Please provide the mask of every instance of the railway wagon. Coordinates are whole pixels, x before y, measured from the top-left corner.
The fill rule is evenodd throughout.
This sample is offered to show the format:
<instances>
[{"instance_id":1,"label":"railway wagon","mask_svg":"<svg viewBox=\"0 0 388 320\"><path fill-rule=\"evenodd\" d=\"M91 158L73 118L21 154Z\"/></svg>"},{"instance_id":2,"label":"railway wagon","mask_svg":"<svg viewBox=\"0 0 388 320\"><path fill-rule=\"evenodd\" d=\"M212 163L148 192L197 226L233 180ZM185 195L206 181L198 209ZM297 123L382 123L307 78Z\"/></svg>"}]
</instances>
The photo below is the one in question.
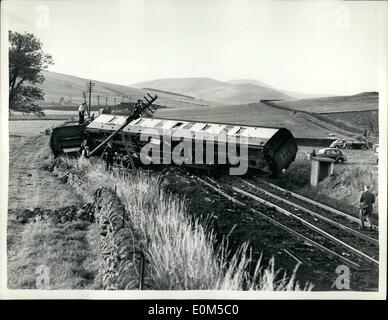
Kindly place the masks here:
<instances>
[{"instance_id":1,"label":"railway wagon","mask_svg":"<svg viewBox=\"0 0 388 320\"><path fill-rule=\"evenodd\" d=\"M54 128L50 136L50 147L55 157L64 154L68 154L79 151L83 139L85 128L90 121L88 121L81 125L77 122L69 122L62 125Z\"/></svg>"},{"instance_id":2,"label":"railway wagon","mask_svg":"<svg viewBox=\"0 0 388 320\"><path fill-rule=\"evenodd\" d=\"M239 143L241 137L247 144L246 160L250 169L257 169L267 173L276 173L288 168L295 159L298 150L296 141L291 132L284 128L260 127L219 123L197 122L152 118L139 118L132 121L118 134L112 140L115 151L123 153L132 153L139 159L141 151L147 144L152 147L152 163L171 164L169 156L184 139L190 140L189 153L191 157L191 162L185 157L185 165L200 167L213 166L220 166L224 164L220 159L226 160L225 165L234 165L227 162L229 157L225 154L229 149L229 144L236 142L234 155L241 158L244 156ZM85 126L84 130L87 136L88 144L92 150L124 123L126 116L102 114ZM213 147L207 148L206 144L210 141L214 141ZM196 156L199 152L202 156L202 163ZM181 149L181 156L185 156L185 151ZM68 144L69 136L63 141ZM145 134L149 139L143 139ZM155 155L155 149L159 152Z\"/></svg>"}]
</instances>

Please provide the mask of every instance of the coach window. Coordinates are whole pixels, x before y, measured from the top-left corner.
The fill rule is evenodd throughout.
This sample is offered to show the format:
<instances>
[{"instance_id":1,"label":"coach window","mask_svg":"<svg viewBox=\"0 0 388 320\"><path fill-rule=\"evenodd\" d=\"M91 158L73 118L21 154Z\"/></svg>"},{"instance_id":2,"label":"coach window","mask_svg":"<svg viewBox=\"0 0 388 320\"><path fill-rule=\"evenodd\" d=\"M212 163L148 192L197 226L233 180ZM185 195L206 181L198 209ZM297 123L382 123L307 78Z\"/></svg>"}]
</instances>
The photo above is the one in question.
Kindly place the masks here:
<instances>
[{"instance_id":1,"label":"coach window","mask_svg":"<svg viewBox=\"0 0 388 320\"><path fill-rule=\"evenodd\" d=\"M173 129L177 128L183 124L183 122L179 122L175 124L172 128Z\"/></svg>"}]
</instances>

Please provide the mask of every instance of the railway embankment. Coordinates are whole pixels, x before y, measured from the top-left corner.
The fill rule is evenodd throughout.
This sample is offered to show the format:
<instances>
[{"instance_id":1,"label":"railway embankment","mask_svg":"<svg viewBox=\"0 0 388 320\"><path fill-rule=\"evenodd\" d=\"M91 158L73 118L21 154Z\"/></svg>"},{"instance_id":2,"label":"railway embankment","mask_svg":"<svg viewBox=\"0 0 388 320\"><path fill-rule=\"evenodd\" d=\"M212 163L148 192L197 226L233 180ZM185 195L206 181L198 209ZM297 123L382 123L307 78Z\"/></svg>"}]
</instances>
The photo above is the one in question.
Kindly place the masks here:
<instances>
[{"instance_id":1,"label":"railway embankment","mask_svg":"<svg viewBox=\"0 0 388 320\"><path fill-rule=\"evenodd\" d=\"M134 173L117 169L112 172L106 172L101 164L84 160L73 160L58 158L54 164L53 173L71 185L88 203L93 203L96 221L100 229L100 244L103 261L100 272L104 289L214 289L237 290L292 290L309 289L309 286L301 287L291 272L289 277L279 277L272 258L268 267L261 267L260 260L251 259L249 244L245 242L237 244L230 251L224 235L216 236L210 222L211 217L196 217L190 216L187 201L180 199L172 192L167 191L166 179L161 180L159 174L151 174L141 171ZM191 184L185 175L174 174L174 178L184 184Z\"/></svg>"}]
</instances>

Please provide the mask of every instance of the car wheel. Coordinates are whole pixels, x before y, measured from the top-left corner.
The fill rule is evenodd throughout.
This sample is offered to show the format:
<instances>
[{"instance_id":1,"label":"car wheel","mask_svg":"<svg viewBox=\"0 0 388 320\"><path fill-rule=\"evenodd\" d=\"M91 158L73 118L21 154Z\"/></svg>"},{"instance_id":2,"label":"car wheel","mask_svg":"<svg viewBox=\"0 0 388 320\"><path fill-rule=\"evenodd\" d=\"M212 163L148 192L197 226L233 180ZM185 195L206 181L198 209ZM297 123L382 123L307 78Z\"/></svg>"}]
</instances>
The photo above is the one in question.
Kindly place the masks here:
<instances>
[{"instance_id":1,"label":"car wheel","mask_svg":"<svg viewBox=\"0 0 388 320\"><path fill-rule=\"evenodd\" d=\"M346 145L344 148L348 150L350 150L351 149L349 145Z\"/></svg>"},{"instance_id":2,"label":"car wheel","mask_svg":"<svg viewBox=\"0 0 388 320\"><path fill-rule=\"evenodd\" d=\"M344 162L344 159L340 158L339 157L336 161L336 163L341 164L345 163Z\"/></svg>"},{"instance_id":3,"label":"car wheel","mask_svg":"<svg viewBox=\"0 0 388 320\"><path fill-rule=\"evenodd\" d=\"M367 147L366 146L362 146L361 149L363 150L367 150Z\"/></svg>"}]
</instances>

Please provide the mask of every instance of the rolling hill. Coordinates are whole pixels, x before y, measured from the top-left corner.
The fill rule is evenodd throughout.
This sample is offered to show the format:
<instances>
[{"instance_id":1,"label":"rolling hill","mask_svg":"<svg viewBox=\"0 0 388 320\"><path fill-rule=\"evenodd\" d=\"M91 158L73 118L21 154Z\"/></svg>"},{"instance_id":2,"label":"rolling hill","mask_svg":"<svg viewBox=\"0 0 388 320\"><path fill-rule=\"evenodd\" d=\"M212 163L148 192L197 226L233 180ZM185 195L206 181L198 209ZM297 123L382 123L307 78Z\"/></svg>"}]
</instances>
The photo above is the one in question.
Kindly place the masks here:
<instances>
[{"instance_id":1,"label":"rolling hill","mask_svg":"<svg viewBox=\"0 0 388 320\"><path fill-rule=\"evenodd\" d=\"M86 83L91 79L87 79L59 73L44 71L45 80L44 84L40 86L45 93L45 101L49 103L52 102L59 102L63 96L64 103L74 103L78 104L84 100L82 92L86 90ZM138 89L109 83L91 80L95 83L94 91L93 94L94 98L92 102L97 99L97 95L101 95L101 102L105 102L105 97L107 96L112 99L116 96L118 98L123 96L130 97L137 97L142 95L143 91Z\"/></svg>"},{"instance_id":2,"label":"rolling hill","mask_svg":"<svg viewBox=\"0 0 388 320\"><path fill-rule=\"evenodd\" d=\"M365 130L371 130L371 134L377 137L379 132L378 123L378 113L379 104L378 102L379 96L378 92L364 92L359 94L347 96L340 96L311 99L306 99L283 101L274 101L267 103L278 109L300 111L296 113L310 113L310 118L314 114L313 118L318 119L319 122L323 121L348 131L352 131L357 133L361 133Z\"/></svg>"},{"instance_id":3,"label":"rolling hill","mask_svg":"<svg viewBox=\"0 0 388 320\"><path fill-rule=\"evenodd\" d=\"M319 97L331 96L333 95L323 94L309 94L291 91L279 89L260 81L249 79L234 79L236 80L231 80L227 82L231 84L246 85L255 85L279 91L284 94L290 97L292 97L298 99L316 98Z\"/></svg>"},{"instance_id":4,"label":"rolling hill","mask_svg":"<svg viewBox=\"0 0 388 320\"><path fill-rule=\"evenodd\" d=\"M148 92L158 95L160 103L170 107L183 106L188 104L193 105L209 105L210 103L206 101L197 100L170 92L153 92L150 90L144 90L137 88L88 79L60 73L46 71L44 74L46 81L40 86L45 94L45 100L40 103L44 107L48 106L53 107L60 105L76 106L84 101L83 93L86 89L86 82L92 80L95 84L92 96L92 105L97 105L98 101L98 94L100 97L100 104L105 106L105 100L108 96L108 104L113 105L115 100L117 104L123 101L135 101L141 98Z\"/></svg>"},{"instance_id":5,"label":"rolling hill","mask_svg":"<svg viewBox=\"0 0 388 320\"><path fill-rule=\"evenodd\" d=\"M276 102L276 104L289 109L324 114L342 112L353 112L374 111L378 110L378 100L379 96L378 92L364 92L359 94L347 96L321 97L323 98L304 99L283 101Z\"/></svg>"},{"instance_id":6,"label":"rolling hill","mask_svg":"<svg viewBox=\"0 0 388 320\"><path fill-rule=\"evenodd\" d=\"M274 88L259 82L249 82L236 80L236 82L224 82L209 78L168 78L148 81L134 84L131 86L138 88L151 88L178 93L221 104L235 104L252 103L257 102L261 99L288 99L293 98L288 95Z\"/></svg>"}]
</instances>

